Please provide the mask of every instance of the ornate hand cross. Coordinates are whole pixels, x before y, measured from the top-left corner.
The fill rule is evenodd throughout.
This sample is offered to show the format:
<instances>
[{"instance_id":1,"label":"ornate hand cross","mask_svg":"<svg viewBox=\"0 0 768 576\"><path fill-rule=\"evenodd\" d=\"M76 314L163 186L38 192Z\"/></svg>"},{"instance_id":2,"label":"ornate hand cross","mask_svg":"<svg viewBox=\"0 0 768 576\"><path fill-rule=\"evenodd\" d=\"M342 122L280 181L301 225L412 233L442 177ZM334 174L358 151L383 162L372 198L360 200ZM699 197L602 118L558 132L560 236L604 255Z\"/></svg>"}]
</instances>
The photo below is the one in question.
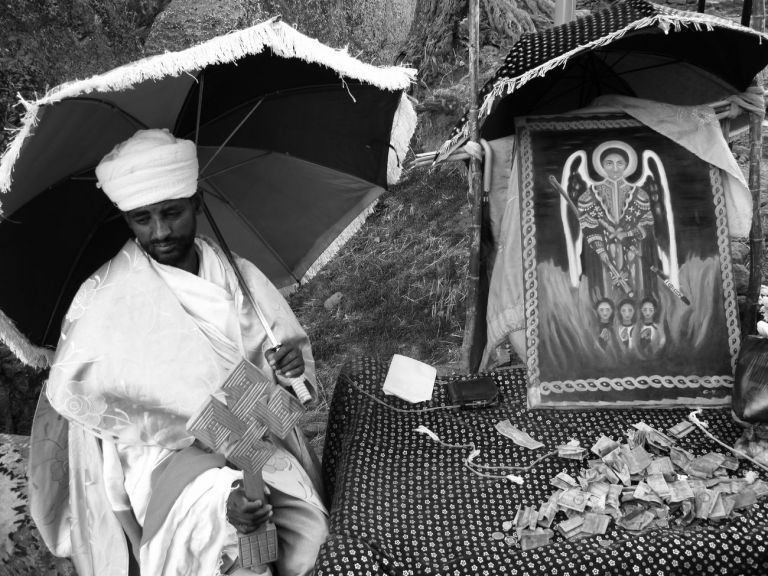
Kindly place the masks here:
<instances>
[{"instance_id":1,"label":"ornate hand cross","mask_svg":"<svg viewBox=\"0 0 768 576\"><path fill-rule=\"evenodd\" d=\"M276 386L260 369L244 359L229 375L221 387L226 397L226 403L211 395L198 412L189 419L186 427L199 440L213 450L224 455L244 472L244 485L246 496L251 500L264 500L264 490L261 470L276 450L273 444L264 439L267 433L284 438L296 424L304 411L301 402L281 386ZM276 527L271 522L267 522L255 532L240 536L239 546L242 567L258 566L275 561L277 557L277 542Z\"/></svg>"}]
</instances>

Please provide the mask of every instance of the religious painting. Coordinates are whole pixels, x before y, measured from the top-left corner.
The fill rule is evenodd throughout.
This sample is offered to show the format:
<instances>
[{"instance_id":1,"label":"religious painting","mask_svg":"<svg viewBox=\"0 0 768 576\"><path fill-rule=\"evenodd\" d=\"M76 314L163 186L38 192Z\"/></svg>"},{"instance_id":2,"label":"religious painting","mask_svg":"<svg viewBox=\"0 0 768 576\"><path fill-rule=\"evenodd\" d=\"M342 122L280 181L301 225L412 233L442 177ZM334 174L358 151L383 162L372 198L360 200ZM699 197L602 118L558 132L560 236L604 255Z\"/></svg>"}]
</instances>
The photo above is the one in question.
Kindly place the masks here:
<instances>
[{"instance_id":1,"label":"religious painting","mask_svg":"<svg viewBox=\"0 0 768 576\"><path fill-rule=\"evenodd\" d=\"M525 119L518 123L521 209L529 406L538 407L701 405L728 405L740 338L728 239L724 184L720 171L676 143L627 116L612 115Z\"/></svg>"}]
</instances>

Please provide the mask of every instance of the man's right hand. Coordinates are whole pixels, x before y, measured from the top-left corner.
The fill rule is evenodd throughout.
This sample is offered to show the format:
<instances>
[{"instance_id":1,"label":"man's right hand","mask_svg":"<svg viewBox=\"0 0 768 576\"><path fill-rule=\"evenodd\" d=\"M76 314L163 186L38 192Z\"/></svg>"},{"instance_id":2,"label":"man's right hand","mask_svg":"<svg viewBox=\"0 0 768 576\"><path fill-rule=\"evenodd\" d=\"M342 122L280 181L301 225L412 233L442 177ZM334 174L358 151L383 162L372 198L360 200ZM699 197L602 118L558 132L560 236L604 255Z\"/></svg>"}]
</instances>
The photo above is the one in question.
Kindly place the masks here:
<instances>
[{"instance_id":1,"label":"man's right hand","mask_svg":"<svg viewBox=\"0 0 768 576\"><path fill-rule=\"evenodd\" d=\"M227 520L237 531L243 534L247 534L253 532L272 517L272 506L264 503L260 500L251 501L247 497L241 482L230 492L227 503Z\"/></svg>"}]
</instances>

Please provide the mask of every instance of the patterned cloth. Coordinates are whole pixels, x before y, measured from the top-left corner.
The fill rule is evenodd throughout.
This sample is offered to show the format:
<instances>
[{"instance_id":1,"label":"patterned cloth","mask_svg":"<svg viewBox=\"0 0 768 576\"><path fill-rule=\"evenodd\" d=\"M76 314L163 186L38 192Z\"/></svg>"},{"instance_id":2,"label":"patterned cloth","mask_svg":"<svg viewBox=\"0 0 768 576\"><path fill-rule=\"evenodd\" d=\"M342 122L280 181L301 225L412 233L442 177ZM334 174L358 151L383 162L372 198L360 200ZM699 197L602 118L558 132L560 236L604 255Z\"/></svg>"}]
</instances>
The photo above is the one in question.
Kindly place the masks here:
<instances>
[{"instance_id":1,"label":"patterned cloth","mask_svg":"<svg viewBox=\"0 0 768 576\"><path fill-rule=\"evenodd\" d=\"M566 23L534 33L523 34L513 46L492 78L478 92L480 130L482 137L491 140L514 132L511 116L565 112L588 105L593 98L601 94L623 94L673 103L694 103L682 98L687 82L695 81L700 93L708 74L740 91L745 90L753 77L765 64L764 34L717 16L675 9L643 0L624 0ZM468 139L468 111L455 126L438 154L438 161L444 159ZM525 102L526 109L520 109L521 103L499 115L497 108L501 100L524 88L532 92ZM616 61L601 56L582 69L577 57L606 48L618 48L625 53ZM678 60L707 72L682 77L686 70L674 66L670 76L659 65ZM721 53L738 54L745 68L739 70L716 56ZM544 112L538 106L551 106L560 93L572 93L563 101L573 105ZM638 63L628 58L646 50L653 55L653 62ZM599 82L594 87L580 83L582 71L589 78ZM654 70L654 76L633 75L646 67ZM678 81L675 91L664 91L664 83ZM684 38L680 46L675 44L674 35ZM492 114L498 115L492 122L486 122ZM631 37L645 35L636 43ZM693 37L682 33L704 33ZM721 95L709 101L720 100Z\"/></svg>"},{"instance_id":2,"label":"patterned cloth","mask_svg":"<svg viewBox=\"0 0 768 576\"><path fill-rule=\"evenodd\" d=\"M444 447L414 430L423 424L448 444L474 443L481 452L474 463L526 466L573 437L589 448L602 433L618 440L632 424L642 421L663 431L687 418L688 409L575 411L527 410L525 403L525 373L521 370L493 373L503 401L496 408L473 411L442 410L419 412L421 406L447 406L444 382L438 382L432 402L413 406L381 393L387 366L363 358L345 369L339 377L330 411L323 462L325 485L332 500L331 534L317 561L318 576L391 574L578 575L682 575L703 574L764 575L768 573L768 499L764 498L739 516L722 522L698 521L685 528L679 526L633 535L612 524L605 536L569 542L556 534L549 546L523 552L491 537L506 520L513 520L518 505L540 505L554 490L548 481L562 470L574 476L585 463L553 457L545 459L531 470L518 472L525 484L477 477L462 465L470 450ZM716 436L732 446L741 433L726 410L707 410L702 417ZM546 445L535 452L517 446L493 430L494 423L506 419ZM723 450L696 430L677 443L696 455ZM365 394L411 413L395 412ZM750 467L742 463L735 475L743 475ZM552 526L566 518L559 512Z\"/></svg>"}]
</instances>

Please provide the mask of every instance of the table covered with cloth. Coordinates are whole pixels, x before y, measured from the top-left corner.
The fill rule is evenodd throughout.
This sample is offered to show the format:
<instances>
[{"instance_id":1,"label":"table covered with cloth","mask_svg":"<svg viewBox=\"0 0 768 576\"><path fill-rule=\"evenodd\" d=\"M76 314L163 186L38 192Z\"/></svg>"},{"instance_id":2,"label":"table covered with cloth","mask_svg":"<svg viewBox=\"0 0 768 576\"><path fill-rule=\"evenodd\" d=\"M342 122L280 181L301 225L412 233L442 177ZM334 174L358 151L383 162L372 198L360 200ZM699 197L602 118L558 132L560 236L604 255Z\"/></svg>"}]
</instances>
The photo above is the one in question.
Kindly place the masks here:
<instances>
[{"instance_id":1,"label":"table covered with cloth","mask_svg":"<svg viewBox=\"0 0 768 576\"><path fill-rule=\"evenodd\" d=\"M638 534L628 533L613 522L604 536L568 541L556 531L549 545L525 551L491 536L514 518L518 505L539 507L555 489L549 481L563 470L575 478L587 462L550 456L528 471L513 472L523 477L523 486L504 479L478 477L464 465L469 448L447 448L415 429L424 425L447 444L474 444L480 451L475 464L526 466L575 437L588 450L602 434L621 442L630 426L641 421L663 432L687 418L691 409L607 409L584 411L526 410L524 369L490 373L499 387L501 402L494 407L477 410L419 410L449 405L443 380L438 380L431 402L413 405L380 391L389 366L362 358L346 366L337 382L329 415L323 460L325 487L331 504L330 535L316 563L317 575L436 574L573 575L768 574L768 497L722 521L696 520L684 528L670 519L669 528L658 528ZM733 446L742 430L731 421L728 409L707 409L699 417L719 439ZM546 445L536 450L524 449L498 433L493 426L504 418ZM726 451L696 429L675 444L697 455ZM732 476L742 476L753 467L742 461ZM566 517L560 511L551 527ZM405 411L395 411L381 402Z\"/></svg>"}]
</instances>

